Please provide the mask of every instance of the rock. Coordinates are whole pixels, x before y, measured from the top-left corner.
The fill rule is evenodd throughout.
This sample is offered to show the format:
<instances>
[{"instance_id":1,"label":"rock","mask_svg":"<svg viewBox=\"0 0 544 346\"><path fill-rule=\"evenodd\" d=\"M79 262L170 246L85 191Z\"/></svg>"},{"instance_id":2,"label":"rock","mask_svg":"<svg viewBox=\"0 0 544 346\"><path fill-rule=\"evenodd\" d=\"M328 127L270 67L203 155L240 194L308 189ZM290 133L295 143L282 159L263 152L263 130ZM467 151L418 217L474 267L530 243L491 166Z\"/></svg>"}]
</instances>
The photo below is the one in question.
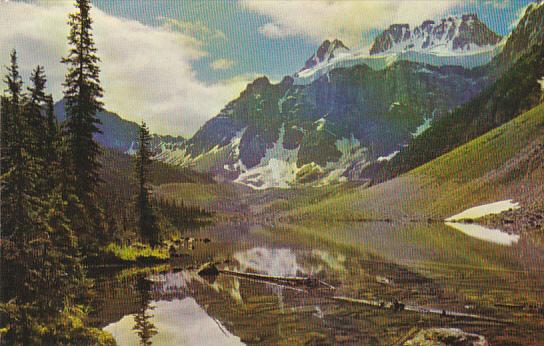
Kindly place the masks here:
<instances>
[{"instance_id":1,"label":"rock","mask_svg":"<svg viewBox=\"0 0 544 346\"><path fill-rule=\"evenodd\" d=\"M419 331L413 338L404 343L405 346L431 346L440 345L447 346L445 345L468 346L490 346L485 337L481 336L482 335L468 333L456 328L431 328Z\"/></svg>"},{"instance_id":2,"label":"rock","mask_svg":"<svg viewBox=\"0 0 544 346\"><path fill-rule=\"evenodd\" d=\"M214 263L209 262L204 264L197 270L198 275L203 276L216 276L219 274L219 270L217 268Z\"/></svg>"}]
</instances>

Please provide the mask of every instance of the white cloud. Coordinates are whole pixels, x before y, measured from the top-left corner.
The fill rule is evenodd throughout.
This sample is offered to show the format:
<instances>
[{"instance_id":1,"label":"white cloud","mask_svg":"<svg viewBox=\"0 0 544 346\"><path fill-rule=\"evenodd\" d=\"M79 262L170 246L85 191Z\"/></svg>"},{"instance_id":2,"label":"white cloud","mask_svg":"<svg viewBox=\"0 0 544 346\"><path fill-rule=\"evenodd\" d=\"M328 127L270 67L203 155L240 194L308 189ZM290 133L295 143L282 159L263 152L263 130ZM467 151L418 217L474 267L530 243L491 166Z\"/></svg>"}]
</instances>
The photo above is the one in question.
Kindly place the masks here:
<instances>
[{"instance_id":1,"label":"white cloud","mask_svg":"<svg viewBox=\"0 0 544 346\"><path fill-rule=\"evenodd\" d=\"M362 34L373 29L382 29L393 23L400 23L419 24L426 19L431 19L444 14L460 3L456 0L398 1L375 0L371 1L294 1L280 0L276 1L242 0L241 5L248 9L269 17L271 21L260 28L262 34L272 38L276 38L288 36L304 36L318 43L327 38L339 38L351 46L369 43L362 41Z\"/></svg>"},{"instance_id":2,"label":"white cloud","mask_svg":"<svg viewBox=\"0 0 544 346\"><path fill-rule=\"evenodd\" d=\"M234 61L233 60L221 58L221 59L214 60L210 65L210 67L214 70L225 70L229 69L234 65Z\"/></svg>"},{"instance_id":3,"label":"white cloud","mask_svg":"<svg viewBox=\"0 0 544 346\"><path fill-rule=\"evenodd\" d=\"M259 32L264 35L271 38L280 38L285 37L290 35L290 32L284 28L279 26L278 24L273 23L269 22L271 23L267 23L259 28Z\"/></svg>"},{"instance_id":4,"label":"white cloud","mask_svg":"<svg viewBox=\"0 0 544 346\"><path fill-rule=\"evenodd\" d=\"M162 17L157 18L162 21L163 28L173 31L177 31L184 34L194 38L202 41L221 40L227 40L226 35L220 30L215 29L211 29L202 23L197 21L193 22L189 21L184 21L170 18Z\"/></svg>"},{"instance_id":5,"label":"white cloud","mask_svg":"<svg viewBox=\"0 0 544 346\"><path fill-rule=\"evenodd\" d=\"M153 132L190 135L207 120L216 115L225 104L238 95L249 80L244 76L230 80L211 84L206 84L198 80L191 65L193 61L207 54L198 38L170 27L153 28L138 22L111 16L94 7L92 11L96 44L101 58L101 78L105 94L104 101L108 110L119 113L122 117L139 122L145 120ZM62 83L66 69L59 59L67 53L67 14L73 11L72 5L64 2L54 2L35 4L11 2L0 4L0 64L7 65L11 48L17 48L22 73L27 79L31 69L38 64L45 65L49 87L57 101L62 95Z\"/></svg>"}]
</instances>

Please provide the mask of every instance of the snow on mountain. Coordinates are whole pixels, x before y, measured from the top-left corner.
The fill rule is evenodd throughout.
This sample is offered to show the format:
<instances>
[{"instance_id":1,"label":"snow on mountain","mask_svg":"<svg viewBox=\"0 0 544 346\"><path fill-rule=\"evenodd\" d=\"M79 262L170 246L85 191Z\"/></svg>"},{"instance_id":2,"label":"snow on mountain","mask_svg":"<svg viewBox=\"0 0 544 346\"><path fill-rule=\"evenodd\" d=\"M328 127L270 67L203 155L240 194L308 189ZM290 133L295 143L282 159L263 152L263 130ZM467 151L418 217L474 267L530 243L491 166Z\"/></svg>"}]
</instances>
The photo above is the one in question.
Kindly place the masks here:
<instances>
[{"instance_id":1,"label":"snow on mountain","mask_svg":"<svg viewBox=\"0 0 544 346\"><path fill-rule=\"evenodd\" d=\"M411 50L418 51L427 51L442 54L448 54L454 52L462 52L486 49L497 44L501 40L501 36L493 32L482 22L478 18L476 14L465 14L461 16L450 16L439 21L427 20L412 30L408 24L393 24L376 38L370 50L370 55L374 55L389 52L402 52Z\"/></svg>"},{"instance_id":2,"label":"snow on mountain","mask_svg":"<svg viewBox=\"0 0 544 346\"><path fill-rule=\"evenodd\" d=\"M382 70L392 65L398 61L408 61L435 66L458 66L469 69L487 64L498 54L499 54L504 46L505 41L501 41L497 45L483 48L478 50L458 52L453 54L447 54L430 51L417 51L411 50L399 52L387 52L382 54L370 55L367 50L352 51L350 54L344 54L327 62L322 63L312 68L300 71L293 76L295 85L307 85L312 83L336 68L347 68L359 65L366 65L375 70Z\"/></svg>"},{"instance_id":3,"label":"snow on mountain","mask_svg":"<svg viewBox=\"0 0 544 346\"><path fill-rule=\"evenodd\" d=\"M308 63L316 61L315 53L300 71L294 74L294 84L305 85L312 83L332 70L338 68L347 68L357 65L364 64L375 70L382 70L401 60L414 62L436 66L459 66L469 69L489 63L503 48L506 40L492 31L472 13L460 16L451 16L436 22L428 19L412 30L408 24L393 24L375 39L370 51L364 49L351 51L346 48L341 50L333 49L334 54L328 55L326 59L322 59L317 63ZM327 46L326 41L319 47Z\"/></svg>"},{"instance_id":4,"label":"snow on mountain","mask_svg":"<svg viewBox=\"0 0 544 346\"><path fill-rule=\"evenodd\" d=\"M235 181L236 182L249 186L255 189L263 189L275 187L282 188L286 188L290 187L290 183L294 183L296 177L297 167L297 160L298 148L294 149L284 149L285 124L280 129L278 140L274 144L272 148L268 149L258 165L247 170L242 167L242 172Z\"/></svg>"}]
</instances>

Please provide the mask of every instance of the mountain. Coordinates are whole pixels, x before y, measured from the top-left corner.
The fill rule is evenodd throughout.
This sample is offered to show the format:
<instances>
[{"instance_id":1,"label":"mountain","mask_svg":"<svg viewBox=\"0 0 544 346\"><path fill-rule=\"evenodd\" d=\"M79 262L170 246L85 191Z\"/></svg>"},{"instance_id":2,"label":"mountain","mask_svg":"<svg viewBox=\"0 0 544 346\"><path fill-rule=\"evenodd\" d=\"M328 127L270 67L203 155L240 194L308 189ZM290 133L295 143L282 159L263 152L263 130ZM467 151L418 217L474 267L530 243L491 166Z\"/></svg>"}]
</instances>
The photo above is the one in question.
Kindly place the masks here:
<instances>
[{"instance_id":1,"label":"mountain","mask_svg":"<svg viewBox=\"0 0 544 346\"><path fill-rule=\"evenodd\" d=\"M477 68L489 64L498 53L503 49L505 42L502 37L492 31L474 14L466 14L459 16L451 16L438 21L426 20L420 25L412 29L408 24L394 24L377 36L372 44L371 49L349 50L338 40L331 42L325 41L301 70L294 74L294 83L300 85L311 84L334 69L351 67L364 64L375 70L382 70L399 61L409 61L431 66L460 66L467 69Z\"/></svg>"},{"instance_id":2,"label":"mountain","mask_svg":"<svg viewBox=\"0 0 544 346\"><path fill-rule=\"evenodd\" d=\"M101 123L98 127L102 133L97 133L93 136L97 142L106 148L114 149L131 154L133 154L137 148L137 143L139 127L137 123L123 119L117 114L107 111L100 111L97 116ZM167 136L157 135L152 135L152 150L159 151L165 148L175 147L180 145L186 140L182 137ZM62 122L66 119L65 106L65 102L63 98L55 104L54 111L58 121Z\"/></svg>"},{"instance_id":3,"label":"mountain","mask_svg":"<svg viewBox=\"0 0 544 346\"><path fill-rule=\"evenodd\" d=\"M389 161L368 166L360 172L359 178L370 178L376 181L383 181L408 171L435 158L504 123L542 102L543 97L541 80L544 76L544 3L529 5L519 23L509 36L502 52L495 57L490 64L480 69L489 79L492 84L470 102L433 122L430 128L412 141L407 147L400 150L399 154Z\"/></svg>"},{"instance_id":4,"label":"mountain","mask_svg":"<svg viewBox=\"0 0 544 346\"><path fill-rule=\"evenodd\" d=\"M380 34L374 41L370 50L370 55L382 54L388 52L401 52L410 50L419 51L428 51L436 53L450 53L470 51L474 51L496 45L503 38L491 30L482 22L478 18L476 14L465 14L461 16L451 16L436 22L432 20L427 20L412 30L408 24L394 24Z\"/></svg>"},{"instance_id":5,"label":"mountain","mask_svg":"<svg viewBox=\"0 0 544 346\"><path fill-rule=\"evenodd\" d=\"M216 116L206 123L196 134L178 149L163 151L156 158L162 161L213 173L219 178L235 181L255 188L286 187L307 183L318 184L347 180L356 163L367 162L392 153L410 141L432 117L438 117L453 108L468 101L486 85L486 78L477 71L469 71L456 67L437 67L404 61L400 61L382 70L374 70L365 65L335 69L308 85L295 85L292 77L285 77L279 84L273 84L265 77L258 78Z\"/></svg>"},{"instance_id":6,"label":"mountain","mask_svg":"<svg viewBox=\"0 0 544 346\"><path fill-rule=\"evenodd\" d=\"M312 220L362 220L376 219L411 220L443 219L470 207L500 200L513 199L521 204L524 210L544 210L544 201L541 197L544 193L544 103L518 115L510 121L407 173L383 183L369 187L361 187L338 194L333 194L315 203L293 199L283 204L275 204L282 210L274 210L276 215L285 210L292 218Z\"/></svg>"},{"instance_id":7,"label":"mountain","mask_svg":"<svg viewBox=\"0 0 544 346\"><path fill-rule=\"evenodd\" d=\"M332 41L326 40L324 41L313 55L306 61L305 66L300 71L310 69L323 62L328 62L334 58L338 55L349 52L349 48L345 46L343 42L337 39Z\"/></svg>"}]
</instances>

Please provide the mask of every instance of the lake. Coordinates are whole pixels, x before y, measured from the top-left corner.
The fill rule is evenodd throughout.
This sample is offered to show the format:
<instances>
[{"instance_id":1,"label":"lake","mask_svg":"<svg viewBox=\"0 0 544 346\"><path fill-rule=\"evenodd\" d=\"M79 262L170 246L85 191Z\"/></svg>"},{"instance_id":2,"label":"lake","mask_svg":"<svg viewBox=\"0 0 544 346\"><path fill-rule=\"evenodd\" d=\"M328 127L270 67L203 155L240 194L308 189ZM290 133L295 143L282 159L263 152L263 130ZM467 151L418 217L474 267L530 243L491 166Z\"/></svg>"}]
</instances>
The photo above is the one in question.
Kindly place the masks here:
<instances>
[{"instance_id":1,"label":"lake","mask_svg":"<svg viewBox=\"0 0 544 346\"><path fill-rule=\"evenodd\" d=\"M194 237L210 237L210 244L198 243L189 260L154 267L125 269L103 268L91 271L97 292L91 319L94 324L112 333L120 345L146 344L151 345L333 344L392 345L414 330L436 327L455 328L485 336L492 345L540 344L544 338L544 320L542 294L544 290L544 245L523 236L500 241L475 236L444 224L375 222L371 223L338 223L327 225L264 226L241 224L215 225L191 232ZM223 274L213 278L204 278L186 267L210 260L219 262L222 269L287 277L312 276L336 288L315 288L291 287ZM497 320L493 321L408 311L395 311L334 300L333 296L389 302L396 300L421 308L476 315Z\"/></svg>"}]
</instances>

